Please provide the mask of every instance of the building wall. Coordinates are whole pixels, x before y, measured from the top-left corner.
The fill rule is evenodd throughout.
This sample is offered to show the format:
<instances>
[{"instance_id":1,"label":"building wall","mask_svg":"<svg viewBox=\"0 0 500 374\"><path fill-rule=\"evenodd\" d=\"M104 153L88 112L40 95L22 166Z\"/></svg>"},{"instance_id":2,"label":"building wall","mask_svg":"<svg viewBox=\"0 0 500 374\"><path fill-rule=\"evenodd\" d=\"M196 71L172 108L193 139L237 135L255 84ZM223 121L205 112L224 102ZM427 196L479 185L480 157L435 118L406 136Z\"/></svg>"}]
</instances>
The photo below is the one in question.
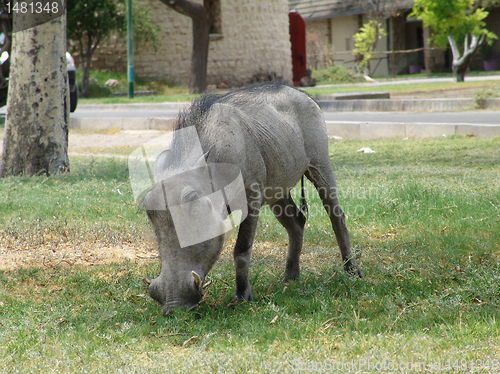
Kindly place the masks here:
<instances>
[{"instance_id":1,"label":"building wall","mask_svg":"<svg viewBox=\"0 0 500 374\"><path fill-rule=\"evenodd\" d=\"M425 69L429 72L450 72L451 68L447 59L447 51L440 49L430 49L435 47L430 40L432 33L430 29L427 27L423 29L424 45L425 48L429 48L425 52L424 56L425 62Z\"/></svg>"},{"instance_id":2,"label":"building wall","mask_svg":"<svg viewBox=\"0 0 500 374\"><path fill-rule=\"evenodd\" d=\"M306 43L307 65L308 67L313 69L324 68L332 64L331 50L332 52L331 43L331 33L330 22L329 18L324 20L312 21L306 23Z\"/></svg>"},{"instance_id":3,"label":"building wall","mask_svg":"<svg viewBox=\"0 0 500 374\"><path fill-rule=\"evenodd\" d=\"M332 32L332 44L334 53L340 52L340 54L334 54L334 63L340 63L345 66L353 68L355 65L355 56L351 52L354 48L354 36L359 30L359 25L358 16L349 16L345 17L333 18L330 20Z\"/></svg>"},{"instance_id":4,"label":"building wall","mask_svg":"<svg viewBox=\"0 0 500 374\"><path fill-rule=\"evenodd\" d=\"M292 78L291 55L291 47L289 39L288 14L288 0L221 0L221 38L210 40L208 64L208 84L218 84L223 82L230 86L240 86L248 83L258 75L272 75L291 82ZM172 10L158 0L145 0L141 3L151 9L152 21L161 26L161 34L156 54L151 46L136 42L134 46L134 60L135 76L143 78L162 79L188 85L190 77L190 69L192 45L191 19ZM99 46L95 53L91 68L103 70L126 71L127 63L126 40L114 34Z\"/></svg>"},{"instance_id":5,"label":"building wall","mask_svg":"<svg viewBox=\"0 0 500 374\"><path fill-rule=\"evenodd\" d=\"M398 51L406 51L418 49L424 47L423 32L422 21L405 21L405 15L402 13L397 16L393 16L389 20L391 30L388 31L389 37L389 50ZM415 52L395 53L392 62L389 54L389 60L390 72L392 75L392 69L394 69L396 75L410 73L410 66L418 67L425 70L424 51L413 51Z\"/></svg>"},{"instance_id":6,"label":"building wall","mask_svg":"<svg viewBox=\"0 0 500 374\"><path fill-rule=\"evenodd\" d=\"M355 56L351 53L354 48L354 36L359 30L359 17L356 15L352 16L340 17L322 20L306 22L307 50L308 66L314 68L322 68L337 64L352 68L355 66ZM374 59L371 63L373 70L373 76L385 76L389 74L387 54L374 54ZM378 43L376 51L387 51L387 37L383 37ZM361 20L363 24L369 21L364 16ZM388 33L386 26L385 31Z\"/></svg>"},{"instance_id":7,"label":"building wall","mask_svg":"<svg viewBox=\"0 0 500 374\"><path fill-rule=\"evenodd\" d=\"M288 14L288 0L276 0L272 1L260 0L221 0L222 16L222 39L210 42L209 63L208 67L209 83L216 84L222 82L231 85L239 85L247 83L258 76L262 77L270 75L292 82L291 50Z\"/></svg>"},{"instance_id":8,"label":"building wall","mask_svg":"<svg viewBox=\"0 0 500 374\"><path fill-rule=\"evenodd\" d=\"M483 71L484 69L483 61L488 60L496 60L500 62L500 40L495 40L491 46L486 43L480 47L473 57L470 66L470 70ZM490 31L494 33L500 38L500 7L496 7L498 8L489 9L489 14L485 21L486 21L486 28Z\"/></svg>"}]
</instances>

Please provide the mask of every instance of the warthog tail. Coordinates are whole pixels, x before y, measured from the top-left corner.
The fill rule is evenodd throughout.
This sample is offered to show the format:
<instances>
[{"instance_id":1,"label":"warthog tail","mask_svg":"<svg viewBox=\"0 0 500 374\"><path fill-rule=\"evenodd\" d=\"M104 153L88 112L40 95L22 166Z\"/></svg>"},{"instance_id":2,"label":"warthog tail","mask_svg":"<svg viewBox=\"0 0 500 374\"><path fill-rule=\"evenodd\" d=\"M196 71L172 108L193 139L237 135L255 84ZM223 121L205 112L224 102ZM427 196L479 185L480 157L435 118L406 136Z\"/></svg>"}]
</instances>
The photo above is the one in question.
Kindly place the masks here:
<instances>
[{"instance_id":1,"label":"warthog tail","mask_svg":"<svg viewBox=\"0 0 500 374\"><path fill-rule=\"evenodd\" d=\"M308 208L305 196L304 180L304 176L302 176L301 181L301 203L300 210L304 215L306 218L308 215Z\"/></svg>"}]
</instances>

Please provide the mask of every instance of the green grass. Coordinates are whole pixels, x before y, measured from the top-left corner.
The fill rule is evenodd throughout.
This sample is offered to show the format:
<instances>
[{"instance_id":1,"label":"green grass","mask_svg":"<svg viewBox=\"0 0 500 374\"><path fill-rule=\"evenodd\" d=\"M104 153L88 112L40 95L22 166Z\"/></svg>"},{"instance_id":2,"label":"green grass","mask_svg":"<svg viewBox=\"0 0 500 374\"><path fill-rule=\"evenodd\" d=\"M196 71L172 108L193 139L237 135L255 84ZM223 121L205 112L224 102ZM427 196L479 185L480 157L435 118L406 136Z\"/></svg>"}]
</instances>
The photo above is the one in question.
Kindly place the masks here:
<instances>
[{"instance_id":1,"label":"green grass","mask_svg":"<svg viewBox=\"0 0 500 374\"><path fill-rule=\"evenodd\" d=\"M126 160L107 158L83 157L70 157L71 173L48 178L44 177L9 177L1 180L0 204L0 220L1 234L21 240L26 240L29 244L43 242L45 233L49 232L58 237L80 238L82 240L94 240L101 239L116 242L139 240L141 227L146 223L145 217L137 212L131 196Z\"/></svg>"},{"instance_id":2,"label":"green grass","mask_svg":"<svg viewBox=\"0 0 500 374\"><path fill-rule=\"evenodd\" d=\"M488 81L486 77L484 81L467 81L459 83L449 82L433 82L413 84L408 84L380 85L372 86L368 85L358 86L355 85L351 86L317 88L309 88L305 89L309 94L313 95L336 93L363 92L377 92L382 91L392 93L433 92L431 91L450 90L457 90L465 88L475 88L482 89L486 86L493 88L499 85L497 81Z\"/></svg>"},{"instance_id":3,"label":"green grass","mask_svg":"<svg viewBox=\"0 0 500 374\"><path fill-rule=\"evenodd\" d=\"M454 138L446 139L330 142L331 161L338 181L340 201L347 213L352 245L362 265L364 279L353 278L344 273L327 217L320 207L309 182L306 186L310 212L305 235L300 280L284 285L279 281L284 270L287 240L285 232L265 208L259 223L250 272L255 302L232 305L234 273L230 251L227 247L208 277L214 281L202 306L194 312L177 311L170 317L161 317L159 307L146 294L141 277L155 278L161 269L158 263L125 262L108 265L84 267L55 266L0 271L0 372L126 372L147 373L170 372L287 373L302 368L304 373L337 362L359 365L353 372L374 372L373 366L424 362L426 372L438 372L429 366L441 364L441 372L493 372L499 370L500 342L500 139ZM75 242L92 238L107 241L139 242L146 226L145 213L134 208L126 173L126 160L82 157L72 158L70 175L53 177L9 178L0 181L0 238L15 233L23 243L40 240L36 233L47 228L58 234L72 226L64 240ZM377 152L366 155L355 151L365 145Z\"/></svg>"}]
</instances>

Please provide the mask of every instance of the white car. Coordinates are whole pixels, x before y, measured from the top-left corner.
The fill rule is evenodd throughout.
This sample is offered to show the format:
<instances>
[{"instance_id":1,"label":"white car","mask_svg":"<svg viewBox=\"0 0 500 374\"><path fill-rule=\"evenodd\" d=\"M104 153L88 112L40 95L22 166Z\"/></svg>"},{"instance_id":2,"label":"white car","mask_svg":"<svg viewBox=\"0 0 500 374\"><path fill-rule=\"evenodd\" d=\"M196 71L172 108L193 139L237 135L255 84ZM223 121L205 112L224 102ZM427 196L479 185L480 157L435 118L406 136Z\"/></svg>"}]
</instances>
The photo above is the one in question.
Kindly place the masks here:
<instances>
[{"instance_id":1,"label":"white car","mask_svg":"<svg viewBox=\"0 0 500 374\"><path fill-rule=\"evenodd\" d=\"M70 112L74 112L76 109L79 96L79 92L78 83L76 80L76 69L74 61L72 57L69 52L66 52L66 60L67 64L68 78L70 94ZM0 65L2 70L2 74L4 78L4 83L0 89L0 107L5 105L7 100L7 92L8 86L7 82L8 80L10 63L9 60L9 52L5 51L0 55ZM0 44L4 43L3 42L2 38L3 36L3 32L0 35Z\"/></svg>"},{"instance_id":2,"label":"white car","mask_svg":"<svg viewBox=\"0 0 500 374\"><path fill-rule=\"evenodd\" d=\"M66 60L67 64L68 78L70 94L70 112L74 112L76 109L79 96L79 92L78 83L76 79L76 69L74 61L72 57L69 52L66 52Z\"/></svg>"}]
</instances>

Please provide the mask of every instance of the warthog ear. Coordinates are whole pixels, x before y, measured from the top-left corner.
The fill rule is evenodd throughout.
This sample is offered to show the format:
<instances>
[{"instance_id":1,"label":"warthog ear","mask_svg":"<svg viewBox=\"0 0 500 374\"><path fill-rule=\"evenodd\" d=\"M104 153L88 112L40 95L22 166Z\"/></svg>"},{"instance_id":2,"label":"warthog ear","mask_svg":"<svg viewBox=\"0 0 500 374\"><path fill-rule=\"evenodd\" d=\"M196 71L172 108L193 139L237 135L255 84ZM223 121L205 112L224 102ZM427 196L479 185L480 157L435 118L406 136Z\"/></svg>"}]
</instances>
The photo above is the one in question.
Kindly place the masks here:
<instances>
[{"instance_id":1,"label":"warthog ear","mask_svg":"<svg viewBox=\"0 0 500 374\"><path fill-rule=\"evenodd\" d=\"M197 290L199 290L200 294L203 290L203 286L202 281L200 277L195 271L191 271L191 275L192 274L194 278L194 282Z\"/></svg>"}]
</instances>

